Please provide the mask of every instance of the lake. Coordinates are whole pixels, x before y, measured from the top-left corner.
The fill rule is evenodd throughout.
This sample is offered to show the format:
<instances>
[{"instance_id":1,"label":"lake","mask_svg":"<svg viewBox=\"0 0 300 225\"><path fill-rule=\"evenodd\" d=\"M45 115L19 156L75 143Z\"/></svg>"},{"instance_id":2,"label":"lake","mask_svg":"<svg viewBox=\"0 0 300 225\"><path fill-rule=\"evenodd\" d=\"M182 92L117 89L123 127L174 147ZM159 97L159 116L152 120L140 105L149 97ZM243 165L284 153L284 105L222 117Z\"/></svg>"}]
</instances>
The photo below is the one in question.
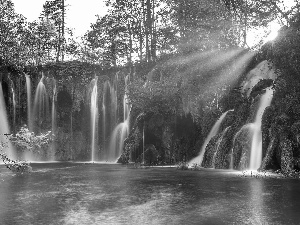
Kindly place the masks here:
<instances>
[{"instance_id":1,"label":"lake","mask_svg":"<svg viewBox=\"0 0 300 225\"><path fill-rule=\"evenodd\" d=\"M135 169L130 166L116 164L76 163L32 163L33 172L29 174L17 175L6 169L4 165L0 165L0 224L137 224L300 224L300 180L281 178L274 176L264 178L251 176L242 177L240 172L221 170L205 169L198 171L176 170L175 168L159 167L144 169Z\"/></svg>"}]
</instances>

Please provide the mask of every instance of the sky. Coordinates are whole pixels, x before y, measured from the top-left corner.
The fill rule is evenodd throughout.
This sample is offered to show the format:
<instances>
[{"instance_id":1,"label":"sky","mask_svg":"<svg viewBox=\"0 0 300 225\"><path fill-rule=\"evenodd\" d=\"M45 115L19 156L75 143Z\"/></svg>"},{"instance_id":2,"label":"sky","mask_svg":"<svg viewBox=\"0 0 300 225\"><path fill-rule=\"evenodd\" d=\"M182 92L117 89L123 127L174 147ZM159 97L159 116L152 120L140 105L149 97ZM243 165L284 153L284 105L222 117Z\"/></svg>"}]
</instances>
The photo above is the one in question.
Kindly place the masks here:
<instances>
[{"instance_id":1,"label":"sky","mask_svg":"<svg viewBox=\"0 0 300 225\"><path fill-rule=\"evenodd\" d=\"M103 0L65 0L65 4L67 5L66 18L66 26L73 29L73 31L76 37L84 35L86 31L90 29L90 24L96 22L97 17L96 16L97 14L101 16L105 15L107 9L106 8ZM43 5L46 0L11 0L14 4L16 12L25 16L29 22L36 20L39 16L43 9Z\"/></svg>"}]
</instances>

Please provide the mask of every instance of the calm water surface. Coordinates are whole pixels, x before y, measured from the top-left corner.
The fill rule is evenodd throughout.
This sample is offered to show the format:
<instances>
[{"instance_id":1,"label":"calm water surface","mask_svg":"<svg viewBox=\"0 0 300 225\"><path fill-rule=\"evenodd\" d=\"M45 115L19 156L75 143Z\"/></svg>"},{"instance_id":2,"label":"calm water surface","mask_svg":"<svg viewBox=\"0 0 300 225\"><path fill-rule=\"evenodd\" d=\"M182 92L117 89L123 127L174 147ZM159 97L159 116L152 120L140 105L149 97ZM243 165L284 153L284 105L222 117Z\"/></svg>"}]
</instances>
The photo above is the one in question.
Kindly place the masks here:
<instances>
[{"instance_id":1,"label":"calm water surface","mask_svg":"<svg viewBox=\"0 0 300 225\"><path fill-rule=\"evenodd\" d=\"M2 164L0 168L0 224L7 224L11 225L18 224L300 224L300 180L271 178L260 179L251 177L244 178L239 176L235 173L217 170L189 171L179 171L173 168L161 168L135 169L120 165L71 163L44 163L40 164L32 164L33 172L27 175L16 175L7 170Z\"/></svg>"}]
</instances>

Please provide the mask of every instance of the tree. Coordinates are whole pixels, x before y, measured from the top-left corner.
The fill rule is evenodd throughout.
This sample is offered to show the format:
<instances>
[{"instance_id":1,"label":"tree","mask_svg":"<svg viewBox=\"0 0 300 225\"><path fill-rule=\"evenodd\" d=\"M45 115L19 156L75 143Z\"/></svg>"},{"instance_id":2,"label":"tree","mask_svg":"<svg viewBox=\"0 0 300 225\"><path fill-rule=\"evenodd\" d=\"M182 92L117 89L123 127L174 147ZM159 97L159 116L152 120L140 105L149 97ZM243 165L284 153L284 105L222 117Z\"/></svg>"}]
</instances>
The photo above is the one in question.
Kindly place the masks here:
<instances>
[{"instance_id":1,"label":"tree","mask_svg":"<svg viewBox=\"0 0 300 225\"><path fill-rule=\"evenodd\" d=\"M165 0L166 4L164 16L169 16L168 20L172 21L172 24L175 24L175 35L179 37L177 48L179 52L186 53L197 51L202 51L214 48L215 49L222 49L237 45L236 38L236 34L234 31L234 19L222 3L216 0L211 1L205 0L197 1L199 0L186 0L182 1L176 0Z\"/></svg>"},{"instance_id":2,"label":"tree","mask_svg":"<svg viewBox=\"0 0 300 225\"><path fill-rule=\"evenodd\" d=\"M21 15L15 13L13 3L9 0L3 0L0 5L0 16L1 14L0 21L0 56L4 62L17 65L19 67L27 62L27 58L23 54L27 51L23 52L24 49L22 43L24 31L26 24L25 18Z\"/></svg>"},{"instance_id":3,"label":"tree","mask_svg":"<svg viewBox=\"0 0 300 225\"><path fill-rule=\"evenodd\" d=\"M65 14L65 7L64 0L46 1L44 5L44 8L39 18L32 22L27 22L24 16L15 13L14 6L11 0L3 0L0 5L0 33L0 56L6 64L13 64L17 66L19 70L23 70L24 67L29 65L34 66L47 63L47 62L64 60L66 54L74 56L77 56L79 47L77 42L75 41L71 30L66 27L64 22Z\"/></svg>"},{"instance_id":4,"label":"tree","mask_svg":"<svg viewBox=\"0 0 300 225\"><path fill-rule=\"evenodd\" d=\"M259 0L255 1L251 0L223 0L223 1L227 8L234 16L238 25L242 31L243 45L247 47L247 40L248 30L254 27L266 27L270 22L274 20L278 20L283 25L289 25L291 20L295 14L299 11L300 6L300 2L297 0L293 1L292 5L293 6L289 7L280 0L273 0L269 1L263 0ZM290 0L288 4L291 4Z\"/></svg>"},{"instance_id":5,"label":"tree","mask_svg":"<svg viewBox=\"0 0 300 225\"><path fill-rule=\"evenodd\" d=\"M41 15L43 18L45 20L52 25L56 33L56 39L52 41L54 41L53 45L55 46L56 54L56 61L64 60L65 48L65 7L64 0L56 0L52 1L46 1L44 5L43 6L43 11Z\"/></svg>"},{"instance_id":6,"label":"tree","mask_svg":"<svg viewBox=\"0 0 300 225\"><path fill-rule=\"evenodd\" d=\"M36 135L32 132L31 132L25 127L21 127L21 129L15 134L6 134L6 136L10 142L18 148L18 150L23 151L30 151L35 152L37 153L41 147L49 145L49 144L51 140L51 132L49 131L45 133L41 133L40 135ZM30 167L29 163L22 161L9 159L6 154L1 152L6 143L5 143L0 142L0 157L5 164L8 169L13 171L14 172L31 172L32 168Z\"/></svg>"},{"instance_id":7,"label":"tree","mask_svg":"<svg viewBox=\"0 0 300 225\"><path fill-rule=\"evenodd\" d=\"M110 8L109 13L103 17L97 19L96 23L92 24L91 29L86 35L85 38L89 46L93 51L102 52L103 56L103 61L108 61L113 65L128 63L129 65L139 57L140 61L144 60L148 62L152 61L156 61L156 46L157 39L156 16L155 9L159 5L153 0L136 0L132 1L126 0L120 0L116 1L112 0L107 0L106 3Z\"/></svg>"},{"instance_id":8,"label":"tree","mask_svg":"<svg viewBox=\"0 0 300 225\"><path fill-rule=\"evenodd\" d=\"M103 55L101 60L111 63L112 66L116 66L118 61L126 52L126 45L124 42L126 28L123 23L119 23L117 18L114 17L118 15L106 15L105 17L99 18L96 23L92 25L92 30L86 34L86 39L89 46L93 49L98 49L100 48Z\"/></svg>"}]
</instances>

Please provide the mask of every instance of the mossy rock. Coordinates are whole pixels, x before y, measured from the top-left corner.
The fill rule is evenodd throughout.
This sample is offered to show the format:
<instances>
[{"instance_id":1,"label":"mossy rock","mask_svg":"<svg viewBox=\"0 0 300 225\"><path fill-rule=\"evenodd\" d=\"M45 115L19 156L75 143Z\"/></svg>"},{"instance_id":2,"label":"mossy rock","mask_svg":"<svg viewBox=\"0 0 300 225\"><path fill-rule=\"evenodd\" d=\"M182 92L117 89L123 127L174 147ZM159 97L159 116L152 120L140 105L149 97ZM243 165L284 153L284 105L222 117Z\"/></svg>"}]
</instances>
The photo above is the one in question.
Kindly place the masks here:
<instances>
[{"instance_id":1,"label":"mossy rock","mask_svg":"<svg viewBox=\"0 0 300 225\"><path fill-rule=\"evenodd\" d=\"M280 164L282 173L284 174L288 174L294 169L294 165L293 152L292 141L285 137L280 139L280 143L279 146L281 150L281 162Z\"/></svg>"},{"instance_id":2,"label":"mossy rock","mask_svg":"<svg viewBox=\"0 0 300 225\"><path fill-rule=\"evenodd\" d=\"M214 168L219 169L229 169L230 165L230 161L232 152L232 147L233 141L234 131L233 127L227 127L222 133L220 139L221 139L219 143L218 144L215 155L214 164Z\"/></svg>"},{"instance_id":3,"label":"mossy rock","mask_svg":"<svg viewBox=\"0 0 300 225\"><path fill-rule=\"evenodd\" d=\"M264 158L266 154L267 149L269 145L270 139L271 141L270 133L270 129L273 121L276 114L276 111L274 107L272 106L268 106L264 111L262 118L262 123L261 127L262 135L262 157Z\"/></svg>"},{"instance_id":4,"label":"mossy rock","mask_svg":"<svg viewBox=\"0 0 300 225\"><path fill-rule=\"evenodd\" d=\"M233 147L232 153L233 165L233 169L244 170L242 169L247 169L249 166L249 160L251 151L252 137L253 134L250 123L242 127L235 135L233 139Z\"/></svg>"},{"instance_id":5,"label":"mossy rock","mask_svg":"<svg viewBox=\"0 0 300 225\"><path fill-rule=\"evenodd\" d=\"M259 170L263 170L261 171L268 170L274 170L280 169L280 165L278 163L276 159L276 148L278 148L279 140L278 142L278 137L274 136L271 140L268 146L265 157L263 157L263 160Z\"/></svg>"},{"instance_id":6,"label":"mossy rock","mask_svg":"<svg viewBox=\"0 0 300 225\"><path fill-rule=\"evenodd\" d=\"M221 134L219 134L211 138L211 139L207 145L205 149L204 158L203 156L202 166L206 168L213 168L213 164L214 156L216 152L218 144L219 139L221 136Z\"/></svg>"}]
</instances>

